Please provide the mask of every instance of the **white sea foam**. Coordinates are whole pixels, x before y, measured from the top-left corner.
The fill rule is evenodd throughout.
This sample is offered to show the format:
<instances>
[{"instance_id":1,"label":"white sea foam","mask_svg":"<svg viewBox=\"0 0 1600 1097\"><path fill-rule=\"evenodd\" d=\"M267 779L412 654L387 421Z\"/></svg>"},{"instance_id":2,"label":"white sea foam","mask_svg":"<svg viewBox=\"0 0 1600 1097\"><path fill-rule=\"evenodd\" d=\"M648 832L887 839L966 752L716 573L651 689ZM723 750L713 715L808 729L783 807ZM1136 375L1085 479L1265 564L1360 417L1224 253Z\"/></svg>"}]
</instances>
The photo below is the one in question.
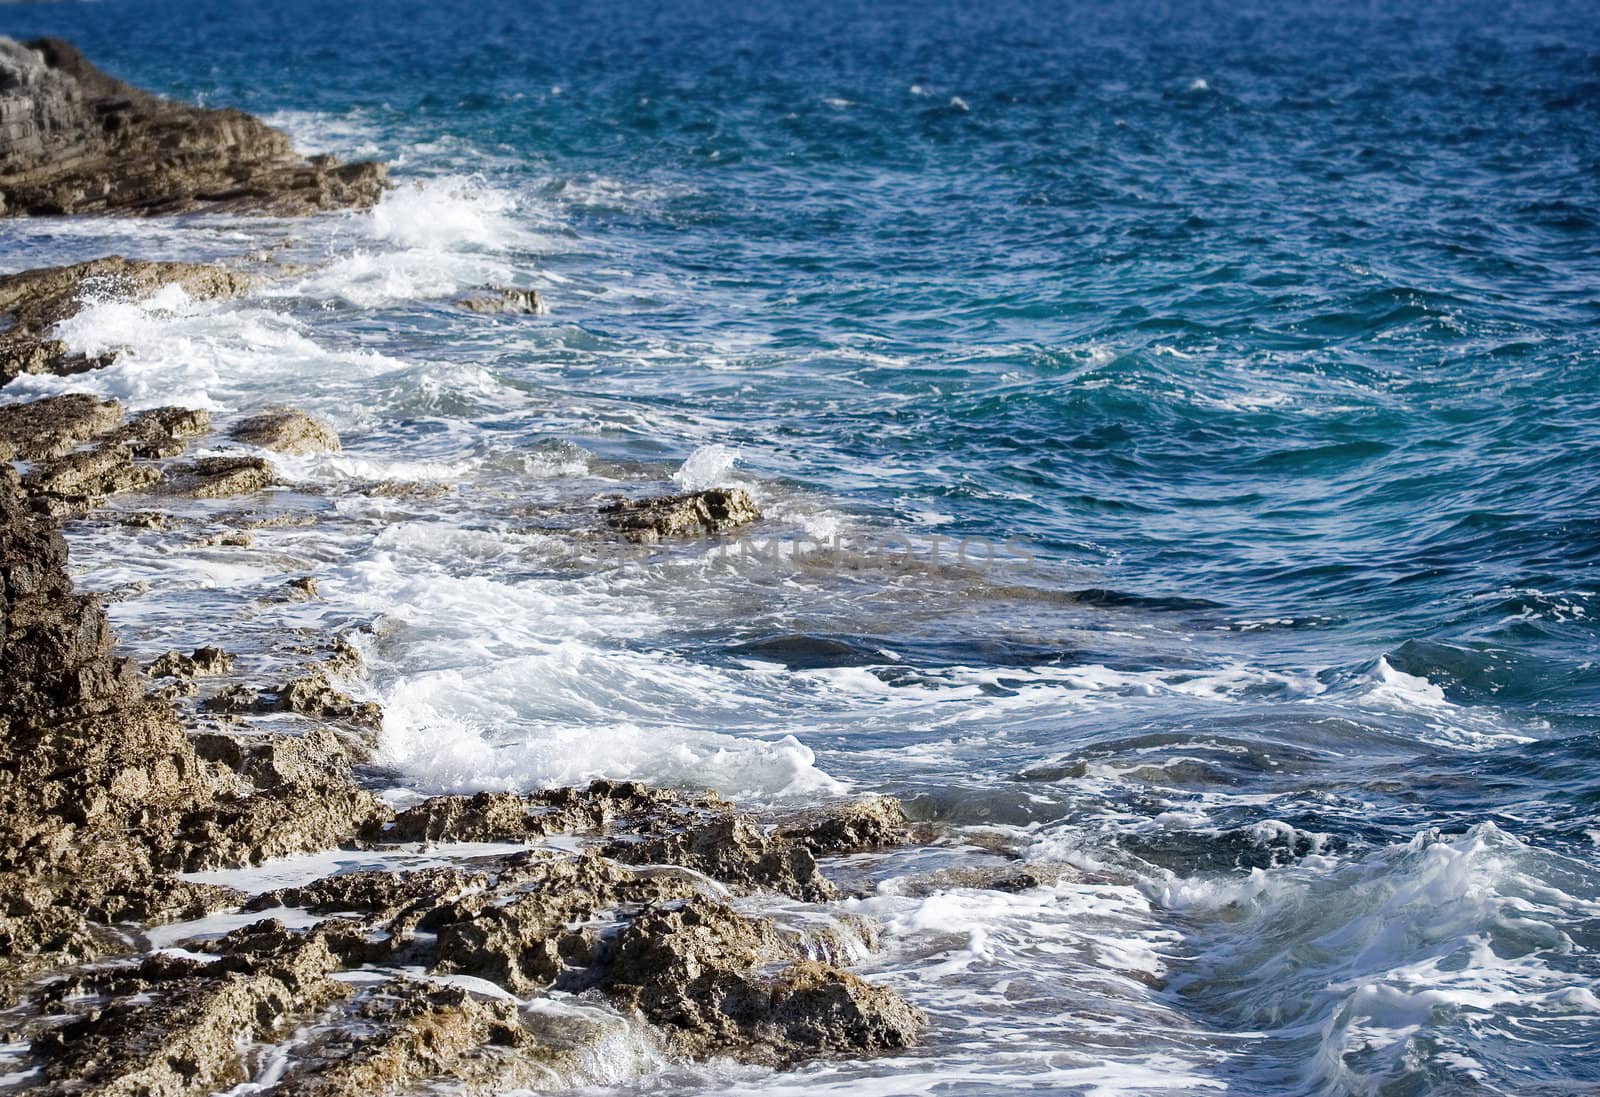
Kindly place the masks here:
<instances>
[{"instance_id":1,"label":"white sea foam","mask_svg":"<svg viewBox=\"0 0 1600 1097\"><path fill-rule=\"evenodd\" d=\"M687 458L673 475L672 479L687 491L703 490L727 484L731 473L738 458L738 450L721 444L710 444L698 448Z\"/></svg>"}]
</instances>

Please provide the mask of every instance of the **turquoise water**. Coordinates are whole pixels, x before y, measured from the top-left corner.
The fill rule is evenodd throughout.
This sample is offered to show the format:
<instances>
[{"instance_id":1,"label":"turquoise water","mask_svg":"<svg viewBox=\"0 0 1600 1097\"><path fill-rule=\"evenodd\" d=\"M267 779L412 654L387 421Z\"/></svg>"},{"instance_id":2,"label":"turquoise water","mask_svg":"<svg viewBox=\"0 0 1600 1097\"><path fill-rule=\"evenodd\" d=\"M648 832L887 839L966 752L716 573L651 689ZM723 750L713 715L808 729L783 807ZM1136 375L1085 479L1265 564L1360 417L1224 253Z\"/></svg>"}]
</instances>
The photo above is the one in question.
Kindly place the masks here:
<instances>
[{"instance_id":1,"label":"turquoise water","mask_svg":"<svg viewBox=\"0 0 1600 1097\"><path fill-rule=\"evenodd\" d=\"M21 395L90 383L133 403L202 402L224 418L282 398L316 408L341 427L347 453L298 471L334 485L382 475L439 478L456 490L430 503L340 495L332 532L285 534L242 561L140 559L83 541L91 579L158 578L152 595L118 606L124 640L158 649L206 610L282 577L284 555L333 567L328 614L387 621L369 683L388 711L385 780L410 790L516 787L609 773L717 787L757 801L883 788L953 828L945 845L875 867L891 949L876 964L936 1019L929 1047L907 1058L775 1076L682 1071L634 1085L896 1092L1572 1093L1598 1083L1600 711L1600 22L1591 4L1386 6L1336 14L1292 7L856 4L778 5L204 5L109 2L4 7L0 33L67 35L112 73L170 94L262 112L308 148L390 160L402 188L373 215L335 215L302 227L244 222L7 222L0 256L8 270L97 254L244 255L274 241L314 268L236 306L191 306L163 322L110 307L86 316L73 338L131 349L92 380L25 382ZM717 560L694 549L632 567L548 533L551 512L607 491L666 487L745 482L771 516L762 536L847 540L874 550L846 561ZM1079 867L1080 881L1016 896L915 897L897 879L992 843ZM461 317L445 298L486 281L538 286L552 312L534 319Z\"/></svg>"}]
</instances>

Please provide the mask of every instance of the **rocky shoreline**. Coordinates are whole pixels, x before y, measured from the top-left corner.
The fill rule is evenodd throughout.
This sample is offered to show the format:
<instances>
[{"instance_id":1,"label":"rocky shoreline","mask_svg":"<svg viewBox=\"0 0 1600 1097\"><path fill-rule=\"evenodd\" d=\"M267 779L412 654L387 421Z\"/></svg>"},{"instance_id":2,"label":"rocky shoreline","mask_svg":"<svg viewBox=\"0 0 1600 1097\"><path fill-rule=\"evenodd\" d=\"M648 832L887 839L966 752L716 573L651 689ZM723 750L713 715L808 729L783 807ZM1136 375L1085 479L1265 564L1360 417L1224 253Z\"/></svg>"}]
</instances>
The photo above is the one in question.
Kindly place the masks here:
<instances>
[{"instance_id":1,"label":"rocky shoreline","mask_svg":"<svg viewBox=\"0 0 1600 1097\"><path fill-rule=\"evenodd\" d=\"M332 1095L413 1092L439 1082L476 1092L584 1081L591 1049L629 1025L661 1059L722 1057L779 1067L817 1056L860 1056L912 1046L927 1023L918 1008L848 969L874 942L871 924L839 914L801 930L761 912L766 900L825 904L841 896L817 859L892 846L909 838L901 806L884 797L782 817L756 817L719 798L601 780L584 788L436 797L397 811L366 788L359 773L382 729L380 709L345 692L361 656L343 635L324 635L292 676L264 683L241 681L232 654L214 646L169 652L144 669L119 654L100 598L73 589L62 525L119 499L113 520L132 530L173 530L166 507L181 499L249 499L283 481L272 456L337 449L330 426L296 409L262 409L199 458L185 453L213 433L206 411L172 406L128 415L117 402L78 392L0 407L0 978L0 1043L14 1047L10 1087L58 1094L201 1094L250 1080L276 1092ZM34 215L219 211L286 215L372 204L387 184L383 166L298 158L285 136L245 114L173 104L98 73L68 43L0 40L0 213ZM54 330L91 296L140 299L173 284L195 298L243 294L252 277L221 266L110 258L0 277L0 386L25 373L75 374L110 360L73 355ZM592 516L592 535L646 543L737 528L760 514L738 488L605 503ZM336 848L396 862L251 894L185 875ZM460 303L468 311L537 313L544 306L531 291L498 290ZM220 517L212 544L249 544L249 523ZM415 855L471 842L462 855L414 868ZM314 575L280 592L289 601L316 597ZM285 713L300 721L291 732L268 722Z\"/></svg>"}]
</instances>

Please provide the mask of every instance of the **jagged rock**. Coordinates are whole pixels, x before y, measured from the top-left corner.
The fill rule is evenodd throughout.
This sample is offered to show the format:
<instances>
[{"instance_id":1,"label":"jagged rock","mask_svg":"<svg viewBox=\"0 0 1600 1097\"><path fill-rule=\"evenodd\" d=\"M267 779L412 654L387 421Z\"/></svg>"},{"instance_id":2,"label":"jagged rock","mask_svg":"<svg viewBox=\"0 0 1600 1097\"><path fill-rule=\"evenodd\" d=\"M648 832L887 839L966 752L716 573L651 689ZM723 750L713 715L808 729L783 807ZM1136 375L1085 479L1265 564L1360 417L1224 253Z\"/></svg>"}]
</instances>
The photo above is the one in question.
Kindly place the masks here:
<instances>
[{"instance_id":1,"label":"jagged rock","mask_svg":"<svg viewBox=\"0 0 1600 1097\"><path fill-rule=\"evenodd\" d=\"M798 812L780 821L778 835L805 846L817 855L842 854L879 849L904 844L908 838L907 819L900 802L893 797L877 796L853 802Z\"/></svg>"},{"instance_id":2,"label":"jagged rock","mask_svg":"<svg viewBox=\"0 0 1600 1097\"><path fill-rule=\"evenodd\" d=\"M401 873L378 870L355 871L327 877L302 886L279 889L256 896L245 906L245 910L264 911L276 907L299 907L318 913L369 912L393 917L406 908L422 907L432 911L470 892L482 892L490 882L489 874L453 867L441 867Z\"/></svg>"},{"instance_id":3,"label":"jagged rock","mask_svg":"<svg viewBox=\"0 0 1600 1097\"><path fill-rule=\"evenodd\" d=\"M507 1092L551 1081L552 1071L541 1062L550 1055L529 1035L514 1002L477 996L459 988L431 986L406 979L363 991L356 1007L346 1014L348 1024L328 1031L296 1055L294 1064L273 1089L282 1097L372 1097L420 1090L425 1082L447 1078L455 1087L468 1086L471 1092Z\"/></svg>"},{"instance_id":4,"label":"jagged rock","mask_svg":"<svg viewBox=\"0 0 1600 1097\"><path fill-rule=\"evenodd\" d=\"M287 581L278 591L279 600L290 602L304 602L314 600L320 597L317 581L314 577L306 576Z\"/></svg>"},{"instance_id":5,"label":"jagged rock","mask_svg":"<svg viewBox=\"0 0 1600 1097\"><path fill-rule=\"evenodd\" d=\"M0 277L0 315L9 315L11 325L0 331L0 386L23 373L71 374L105 365L115 356L111 353L90 358L71 355L66 345L51 334L55 326L77 314L90 300L144 300L165 286L178 285L194 299L236 297L252 285L248 276L217 265L134 260L115 255L66 266L36 269ZM0 105L5 102L4 72L6 39L0 37ZM0 202L7 184L0 174ZM0 136L7 131L0 123Z\"/></svg>"},{"instance_id":6,"label":"jagged rock","mask_svg":"<svg viewBox=\"0 0 1600 1097\"><path fill-rule=\"evenodd\" d=\"M512 793L481 793L470 797L438 796L399 813L384 832L368 836L374 842L519 841L560 833L587 833L608 839L601 847L606 856L635 865L663 864L681 866L743 889L764 889L812 902L835 897L834 889L821 874L810 848L795 840L767 832L752 819L715 796L691 798L629 782L595 781L586 789L553 789L525 796Z\"/></svg>"},{"instance_id":7,"label":"jagged rock","mask_svg":"<svg viewBox=\"0 0 1600 1097\"><path fill-rule=\"evenodd\" d=\"M135 456L149 459L174 457L186 450L186 440L207 433L210 429L209 414L204 410L179 407L160 407L135 414L128 422L113 435L113 440L127 445Z\"/></svg>"},{"instance_id":8,"label":"jagged rock","mask_svg":"<svg viewBox=\"0 0 1600 1097\"><path fill-rule=\"evenodd\" d=\"M337 736L328 728L318 728L303 735L202 733L191 737L197 754L202 758L220 763L237 773L259 790L294 784L311 786L332 781L351 779L350 758Z\"/></svg>"},{"instance_id":9,"label":"jagged rock","mask_svg":"<svg viewBox=\"0 0 1600 1097\"><path fill-rule=\"evenodd\" d=\"M218 676L231 673L235 664L235 657L221 649L207 646L195 649L193 653L186 655L177 651L169 651L153 662L147 670L150 675L159 677L189 678Z\"/></svg>"},{"instance_id":10,"label":"jagged rock","mask_svg":"<svg viewBox=\"0 0 1600 1097\"><path fill-rule=\"evenodd\" d=\"M806 901L819 902L838 897L835 888L821 875L814 856L806 846L766 833L749 818L730 811L703 818L691 818L680 825L658 827L641 837L625 836L604 846L607 855L631 864L672 864L694 869L722 882L750 889L766 889Z\"/></svg>"},{"instance_id":11,"label":"jagged rock","mask_svg":"<svg viewBox=\"0 0 1600 1097\"><path fill-rule=\"evenodd\" d=\"M601 981L606 993L667 1031L681 1051L698 1058L723 1052L744 1060L782 1065L820 1054L858 1055L908 1047L915 1043L927 1023L923 1014L889 989L869 984L845 970L814 961L796 960L774 976L766 971L787 952L767 920L746 918L721 903L697 898L675 907L651 909L620 931Z\"/></svg>"},{"instance_id":12,"label":"jagged rock","mask_svg":"<svg viewBox=\"0 0 1600 1097\"><path fill-rule=\"evenodd\" d=\"M589 979L588 970L598 961L599 937L580 926L599 911L672 899L690 899L698 893L688 882L658 876L642 877L592 855L572 857L548 855L531 860L515 875L516 891L508 901L492 894L455 903L454 909L431 919L438 927L436 973L467 974L493 981L523 997L562 984L580 989Z\"/></svg>"},{"instance_id":13,"label":"jagged rock","mask_svg":"<svg viewBox=\"0 0 1600 1097\"><path fill-rule=\"evenodd\" d=\"M481 314L500 314L545 315L548 310L542 298L536 290L489 286L488 292L463 297L456 301L457 306L466 311Z\"/></svg>"},{"instance_id":14,"label":"jagged rock","mask_svg":"<svg viewBox=\"0 0 1600 1097\"><path fill-rule=\"evenodd\" d=\"M214 1091L245 1080L240 1044L254 1037L263 1036L294 1014L320 1007L350 992L327 975L343 966L324 934L289 936L276 953L243 963L171 964L168 979L157 965L144 966L144 986L119 996L106 1009L90 1012L34 1041L33 1052L44 1060L46 1080L58 1087L86 1087L86 1092L173 1097Z\"/></svg>"},{"instance_id":15,"label":"jagged rock","mask_svg":"<svg viewBox=\"0 0 1600 1097\"><path fill-rule=\"evenodd\" d=\"M78 451L63 457L37 464L23 480L28 491L70 499L102 499L113 494L145 488L162 480L161 471L151 466L135 463L132 452L124 445L108 444L93 449Z\"/></svg>"},{"instance_id":16,"label":"jagged rock","mask_svg":"<svg viewBox=\"0 0 1600 1097\"><path fill-rule=\"evenodd\" d=\"M605 526L632 541L650 543L665 537L699 536L722 533L750 524L762 516L749 493L739 488L719 488L703 491L631 500L618 500L601 507L600 514Z\"/></svg>"},{"instance_id":17,"label":"jagged rock","mask_svg":"<svg viewBox=\"0 0 1600 1097\"><path fill-rule=\"evenodd\" d=\"M387 187L385 168L370 162L342 165L330 157L300 158L285 134L238 110L201 108L160 98L99 72L70 44L54 38L21 43L0 37L0 152L0 213L42 215L83 213L166 214L197 210L297 215L332 208L370 206Z\"/></svg>"},{"instance_id":18,"label":"jagged rock","mask_svg":"<svg viewBox=\"0 0 1600 1097\"><path fill-rule=\"evenodd\" d=\"M273 706L276 711L288 711L319 718L342 721L372 728L382 727L382 709L374 702L357 702L347 694L333 686L325 672L319 668L307 674L284 683L276 692Z\"/></svg>"},{"instance_id":19,"label":"jagged rock","mask_svg":"<svg viewBox=\"0 0 1600 1097\"><path fill-rule=\"evenodd\" d=\"M206 710L224 714L272 713L291 712L318 719L337 721L372 730L382 727L382 709L374 702L357 702L348 694L336 688L321 668L314 668L304 675L288 680L276 689L265 693L241 684L229 685L201 704Z\"/></svg>"},{"instance_id":20,"label":"jagged rock","mask_svg":"<svg viewBox=\"0 0 1600 1097\"><path fill-rule=\"evenodd\" d=\"M261 458L246 456L212 456L170 467L163 492L197 498L217 498L259 492L276 482L276 472L271 463Z\"/></svg>"},{"instance_id":21,"label":"jagged rock","mask_svg":"<svg viewBox=\"0 0 1600 1097\"><path fill-rule=\"evenodd\" d=\"M201 707L208 711L223 714L239 714L271 710L263 708L259 692L253 688L236 682L225 687L216 694L202 702Z\"/></svg>"},{"instance_id":22,"label":"jagged rock","mask_svg":"<svg viewBox=\"0 0 1600 1097\"><path fill-rule=\"evenodd\" d=\"M123 421L123 409L115 400L103 400L90 395L75 393L0 406L0 460L20 459L35 462L64 457L83 443L105 435L117 429Z\"/></svg>"},{"instance_id":23,"label":"jagged rock","mask_svg":"<svg viewBox=\"0 0 1600 1097\"><path fill-rule=\"evenodd\" d=\"M230 435L235 441L292 455L338 451L340 447L340 438L332 427L324 421L298 409L281 409L252 416L236 424Z\"/></svg>"},{"instance_id":24,"label":"jagged rock","mask_svg":"<svg viewBox=\"0 0 1600 1097\"><path fill-rule=\"evenodd\" d=\"M288 781L236 799L219 798L184 817L172 837L170 851L162 858L162 867L183 871L198 871L254 864L296 853L332 848L348 840L354 832L380 823L393 813L371 794L354 786L344 773L317 774L312 779Z\"/></svg>"}]
</instances>

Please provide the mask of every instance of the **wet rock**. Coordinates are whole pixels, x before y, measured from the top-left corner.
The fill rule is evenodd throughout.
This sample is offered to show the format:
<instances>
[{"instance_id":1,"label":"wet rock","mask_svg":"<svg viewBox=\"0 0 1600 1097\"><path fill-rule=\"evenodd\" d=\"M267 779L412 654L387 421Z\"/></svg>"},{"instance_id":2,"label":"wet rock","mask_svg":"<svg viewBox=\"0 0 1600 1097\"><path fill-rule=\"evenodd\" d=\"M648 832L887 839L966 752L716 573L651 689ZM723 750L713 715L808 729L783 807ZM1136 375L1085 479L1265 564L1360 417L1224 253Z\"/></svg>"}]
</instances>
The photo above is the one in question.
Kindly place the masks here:
<instances>
[{"instance_id":1,"label":"wet rock","mask_svg":"<svg viewBox=\"0 0 1600 1097\"><path fill-rule=\"evenodd\" d=\"M208 646L195 649L191 654L184 654L175 650L166 652L147 668L149 675L159 677L187 678L221 676L232 672L235 664L235 656L218 648Z\"/></svg>"},{"instance_id":2,"label":"wet rock","mask_svg":"<svg viewBox=\"0 0 1600 1097\"><path fill-rule=\"evenodd\" d=\"M382 710L376 703L355 701L350 695L334 687L324 671L319 668L285 683L276 691L272 704L275 711L287 711L318 718L341 721L375 729L382 726Z\"/></svg>"},{"instance_id":3,"label":"wet rock","mask_svg":"<svg viewBox=\"0 0 1600 1097\"><path fill-rule=\"evenodd\" d=\"M186 450L188 439L208 433L210 429L209 414L204 410L179 407L162 407L137 413L112 436L114 440L127 446L136 457L151 459L174 457Z\"/></svg>"},{"instance_id":4,"label":"wet rock","mask_svg":"<svg viewBox=\"0 0 1600 1097\"><path fill-rule=\"evenodd\" d=\"M724 533L752 523L762 516L749 493L739 488L718 488L704 491L639 499L615 501L602 507L600 513L603 525L632 541L648 543L669 537L685 537Z\"/></svg>"},{"instance_id":5,"label":"wet rock","mask_svg":"<svg viewBox=\"0 0 1600 1097\"><path fill-rule=\"evenodd\" d=\"M477 996L459 988L434 986L407 980L364 991L356 1008L346 1014L348 1025L327 1032L303 1051L273 1091L286 1097L365 1097L414 1091L435 1078L470 1087L472 1092L502 1092L550 1081L550 1071L540 1067L541 1052L526 1031L514 1002Z\"/></svg>"},{"instance_id":6,"label":"wet rock","mask_svg":"<svg viewBox=\"0 0 1600 1097\"><path fill-rule=\"evenodd\" d=\"M202 702L202 708L207 711L223 714L242 714L268 710L263 708L260 693L247 685L235 683L226 686L216 694Z\"/></svg>"},{"instance_id":7,"label":"wet rock","mask_svg":"<svg viewBox=\"0 0 1600 1097\"><path fill-rule=\"evenodd\" d=\"M238 110L201 108L159 98L99 72L70 44L54 38L21 43L0 37L0 107L7 124L0 132L0 213L44 215L84 213L167 214L197 210L296 215L332 208L370 206L387 187L385 168L372 162L342 165L330 157L299 157L285 134Z\"/></svg>"},{"instance_id":8,"label":"wet rock","mask_svg":"<svg viewBox=\"0 0 1600 1097\"><path fill-rule=\"evenodd\" d=\"M453 867L441 867L401 873L378 870L355 871L327 877L306 885L274 890L252 898L244 909L263 912L274 907L298 907L322 914L350 912L366 912L393 917L405 909L420 906L431 912L471 892L482 892L490 882L489 874Z\"/></svg>"},{"instance_id":9,"label":"wet rock","mask_svg":"<svg viewBox=\"0 0 1600 1097\"><path fill-rule=\"evenodd\" d=\"M50 335L55 326L77 314L90 301L147 299L164 286L177 285L196 300L240 296L252 282L246 275L216 265L135 260L113 255L67 266L30 270L0 277L0 316L9 316L10 326L0 330L0 386L23 373L72 374L107 364L115 354L87 357L71 354L66 344ZM4 77L5 39L0 38L0 103L5 102ZM0 173L0 196L4 195L6 180Z\"/></svg>"},{"instance_id":10,"label":"wet rock","mask_svg":"<svg viewBox=\"0 0 1600 1097\"><path fill-rule=\"evenodd\" d=\"M122 407L115 400L103 400L90 395L73 393L26 402L0 406L0 460L19 458L34 462L64 457L83 443L110 433L121 425L123 417Z\"/></svg>"},{"instance_id":11,"label":"wet rock","mask_svg":"<svg viewBox=\"0 0 1600 1097\"><path fill-rule=\"evenodd\" d=\"M241 456L212 456L173 466L169 469L163 489L166 493L196 498L217 498L254 493L263 490L277 481L276 471L268 461L257 457Z\"/></svg>"},{"instance_id":12,"label":"wet rock","mask_svg":"<svg viewBox=\"0 0 1600 1097\"><path fill-rule=\"evenodd\" d=\"M727 1053L742 1060L782 1065L821 1054L861 1055L912 1046L926 1026L924 1015L891 990L868 983L848 972L817 961L796 960L773 976L769 971L788 951L768 921L743 917L723 904L699 898L673 907L652 909L620 930L600 987L623 1007L634 1009L667 1032L680 1051L698 1058Z\"/></svg>"},{"instance_id":13,"label":"wet rock","mask_svg":"<svg viewBox=\"0 0 1600 1097\"><path fill-rule=\"evenodd\" d=\"M299 603L318 599L320 595L317 582L314 577L306 576L287 581L278 591L278 598L283 601Z\"/></svg>"},{"instance_id":14,"label":"wet rock","mask_svg":"<svg viewBox=\"0 0 1600 1097\"><path fill-rule=\"evenodd\" d=\"M288 680L274 690L263 692L242 684L229 685L201 704L209 712L234 715L290 712L320 720L336 721L374 731L382 726L382 709L377 703L357 701L333 685L324 670L316 667L304 675Z\"/></svg>"},{"instance_id":15,"label":"wet rock","mask_svg":"<svg viewBox=\"0 0 1600 1097\"><path fill-rule=\"evenodd\" d=\"M896 894L925 897L959 888L983 889L1017 893L1040 887L1054 886L1063 882L1076 882L1086 878L1080 869L1063 863L1011 861L998 864L960 866L942 869L897 880L894 885Z\"/></svg>"},{"instance_id":16,"label":"wet rock","mask_svg":"<svg viewBox=\"0 0 1600 1097\"><path fill-rule=\"evenodd\" d=\"M899 801L893 797L877 796L845 804L828 806L796 813L781 820L777 832L783 838L803 845L817 855L842 854L887 848L905 843L908 839L907 818Z\"/></svg>"},{"instance_id":17,"label":"wet rock","mask_svg":"<svg viewBox=\"0 0 1600 1097\"><path fill-rule=\"evenodd\" d=\"M343 966L322 935L291 937L276 954L222 973L223 965L169 964L165 973L157 964L141 969L149 989L133 990L34 1041L33 1053L43 1060L45 1081L56 1091L159 1096L201 1094L246 1081L241 1045L268 1033L294 1015L318 1008L350 992L327 975Z\"/></svg>"},{"instance_id":18,"label":"wet rock","mask_svg":"<svg viewBox=\"0 0 1600 1097\"><path fill-rule=\"evenodd\" d=\"M203 547L235 547L248 548L253 546L254 538L252 534L246 531L221 531L208 534L196 539L193 544Z\"/></svg>"},{"instance_id":19,"label":"wet rock","mask_svg":"<svg viewBox=\"0 0 1600 1097\"><path fill-rule=\"evenodd\" d=\"M589 969L599 961L600 936L582 926L599 912L638 909L646 904L695 897L699 891L687 879L637 874L589 853L577 857L534 852L502 877L516 888L508 901L491 893L455 904L454 908L432 916L438 935L436 973L474 975L494 982L524 996L551 988L580 989L593 980Z\"/></svg>"},{"instance_id":20,"label":"wet rock","mask_svg":"<svg viewBox=\"0 0 1600 1097\"><path fill-rule=\"evenodd\" d=\"M720 881L747 889L768 890L813 903L837 898L837 891L822 875L813 854L806 846L766 832L748 817L729 811L713 813L707 817L665 821L642 836L624 836L604 846L607 855L630 864L671 864L693 869Z\"/></svg>"},{"instance_id":21,"label":"wet rock","mask_svg":"<svg viewBox=\"0 0 1600 1097\"><path fill-rule=\"evenodd\" d=\"M355 831L379 824L393 814L384 804L339 773L278 784L250 795L219 799L183 817L161 862L164 868L189 872L258 864L274 858L335 847L348 840Z\"/></svg>"},{"instance_id":22,"label":"wet rock","mask_svg":"<svg viewBox=\"0 0 1600 1097\"><path fill-rule=\"evenodd\" d=\"M23 480L28 491L73 500L98 500L114 494L146 488L162 479L161 471L151 466L135 463L131 450L119 444L110 444L82 451L36 465Z\"/></svg>"},{"instance_id":23,"label":"wet rock","mask_svg":"<svg viewBox=\"0 0 1600 1097\"><path fill-rule=\"evenodd\" d=\"M490 287L488 291L463 297L456 301L457 307L469 312L481 314L544 315L549 311L537 290L505 287Z\"/></svg>"},{"instance_id":24,"label":"wet rock","mask_svg":"<svg viewBox=\"0 0 1600 1097\"><path fill-rule=\"evenodd\" d=\"M742 889L771 891L811 902L836 897L807 846L768 831L714 795L690 798L631 782L596 781L584 789L552 789L529 795L502 793L434 797L400 813L382 833L369 835L371 841L385 843L456 841L489 842L522 841L557 834L585 833L604 840L600 847L606 856L632 865L675 865Z\"/></svg>"},{"instance_id":25,"label":"wet rock","mask_svg":"<svg viewBox=\"0 0 1600 1097\"><path fill-rule=\"evenodd\" d=\"M232 439L242 443L293 455L336 451L340 449L340 438L332 427L324 421L298 409L279 409L249 417L235 425L231 433Z\"/></svg>"}]
</instances>

